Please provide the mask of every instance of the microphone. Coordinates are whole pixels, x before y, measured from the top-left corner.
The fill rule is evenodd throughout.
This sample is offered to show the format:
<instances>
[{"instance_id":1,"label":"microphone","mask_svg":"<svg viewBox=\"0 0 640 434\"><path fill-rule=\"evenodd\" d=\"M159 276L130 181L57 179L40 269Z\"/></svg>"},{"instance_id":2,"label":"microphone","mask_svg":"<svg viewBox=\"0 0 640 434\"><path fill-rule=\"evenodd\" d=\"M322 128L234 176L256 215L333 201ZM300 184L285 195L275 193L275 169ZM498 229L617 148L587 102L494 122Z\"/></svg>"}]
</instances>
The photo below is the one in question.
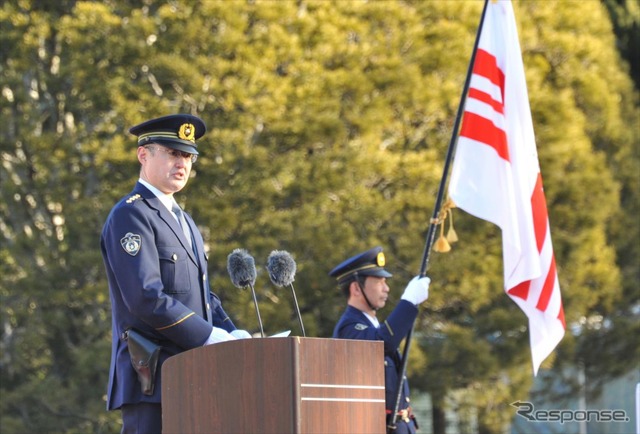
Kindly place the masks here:
<instances>
[{"instance_id":1,"label":"microphone","mask_svg":"<svg viewBox=\"0 0 640 434\"><path fill-rule=\"evenodd\" d=\"M303 337L306 337L301 315L293 284L296 270L296 263L289 253L285 251L274 250L270 254L267 261L267 269L269 273L269 277L273 284L279 287L290 286L297 315Z\"/></svg>"},{"instance_id":2,"label":"microphone","mask_svg":"<svg viewBox=\"0 0 640 434\"><path fill-rule=\"evenodd\" d=\"M263 326L259 310L256 296L254 286L256 278L256 270L254 258L244 249L234 249L227 259L227 269L233 285L241 289L248 287L251 289L253 299L257 317L261 333L261 337L264 337L264 333Z\"/></svg>"},{"instance_id":3,"label":"microphone","mask_svg":"<svg viewBox=\"0 0 640 434\"><path fill-rule=\"evenodd\" d=\"M227 259L227 269L234 287L235 286L242 289L254 284L256 279L256 272L254 258L250 256L246 250L242 249L234 249Z\"/></svg>"}]
</instances>

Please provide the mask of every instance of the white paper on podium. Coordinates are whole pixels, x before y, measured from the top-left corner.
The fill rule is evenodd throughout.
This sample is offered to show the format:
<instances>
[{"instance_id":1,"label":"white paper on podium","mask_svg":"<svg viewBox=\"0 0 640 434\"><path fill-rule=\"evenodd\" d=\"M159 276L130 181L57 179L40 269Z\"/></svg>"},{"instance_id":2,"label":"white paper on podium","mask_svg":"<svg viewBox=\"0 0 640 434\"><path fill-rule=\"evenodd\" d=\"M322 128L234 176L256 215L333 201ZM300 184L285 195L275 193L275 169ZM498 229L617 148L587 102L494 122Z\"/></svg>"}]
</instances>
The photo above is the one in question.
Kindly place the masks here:
<instances>
[{"instance_id":1,"label":"white paper on podium","mask_svg":"<svg viewBox=\"0 0 640 434\"><path fill-rule=\"evenodd\" d=\"M291 331L292 330L287 330L273 335L268 337L286 337L290 335Z\"/></svg>"}]
</instances>

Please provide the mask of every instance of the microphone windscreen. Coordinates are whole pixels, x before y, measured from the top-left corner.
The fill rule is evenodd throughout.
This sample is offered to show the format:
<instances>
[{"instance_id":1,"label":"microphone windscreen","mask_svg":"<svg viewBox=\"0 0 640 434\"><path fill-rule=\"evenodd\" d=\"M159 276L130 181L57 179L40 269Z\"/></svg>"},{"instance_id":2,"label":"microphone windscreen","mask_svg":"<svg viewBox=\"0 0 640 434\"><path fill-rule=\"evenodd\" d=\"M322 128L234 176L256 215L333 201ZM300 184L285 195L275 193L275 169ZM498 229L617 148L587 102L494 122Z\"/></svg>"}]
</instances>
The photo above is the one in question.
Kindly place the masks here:
<instances>
[{"instance_id":1,"label":"microphone windscreen","mask_svg":"<svg viewBox=\"0 0 640 434\"><path fill-rule=\"evenodd\" d=\"M251 257L245 249L236 249L228 256L227 263L227 269L233 285L239 288L244 288L255 283L256 275L255 261L252 256Z\"/></svg>"},{"instance_id":2,"label":"microphone windscreen","mask_svg":"<svg viewBox=\"0 0 640 434\"><path fill-rule=\"evenodd\" d=\"M245 253L244 261L245 265L245 269L247 270L246 277L245 286L249 284L253 286L255 283L257 274L254 257L246 252Z\"/></svg>"},{"instance_id":3,"label":"microphone windscreen","mask_svg":"<svg viewBox=\"0 0 640 434\"><path fill-rule=\"evenodd\" d=\"M294 280L296 269L296 263L290 254L285 251L274 250L269 255L267 263L267 268L271 280L273 284L279 287L290 285Z\"/></svg>"}]
</instances>

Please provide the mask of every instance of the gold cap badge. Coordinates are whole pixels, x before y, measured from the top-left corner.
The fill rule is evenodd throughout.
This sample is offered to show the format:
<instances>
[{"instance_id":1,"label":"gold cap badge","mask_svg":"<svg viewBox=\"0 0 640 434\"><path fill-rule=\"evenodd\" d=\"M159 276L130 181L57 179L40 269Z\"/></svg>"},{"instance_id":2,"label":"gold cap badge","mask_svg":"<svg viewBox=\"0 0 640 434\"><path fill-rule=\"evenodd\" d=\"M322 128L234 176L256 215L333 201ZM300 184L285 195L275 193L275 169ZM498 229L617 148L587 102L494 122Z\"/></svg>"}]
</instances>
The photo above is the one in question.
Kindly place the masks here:
<instances>
[{"instance_id":1,"label":"gold cap badge","mask_svg":"<svg viewBox=\"0 0 640 434\"><path fill-rule=\"evenodd\" d=\"M386 261L385 256L383 252L379 252L377 255L376 261L378 266L380 267L384 267L386 263Z\"/></svg>"},{"instance_id":2,"label":"gold cap badge","mask_svg":"<svg viewBox=\"0 0 640 434\"><path fill-rule=\"evenodd\" d=\"M189 123L186 123L181 125L179 130L178 132L178 136L179 138L184 140L188 140L192 142L195 142L195 128L193 124Z\"/></svg>"}]
</instances>

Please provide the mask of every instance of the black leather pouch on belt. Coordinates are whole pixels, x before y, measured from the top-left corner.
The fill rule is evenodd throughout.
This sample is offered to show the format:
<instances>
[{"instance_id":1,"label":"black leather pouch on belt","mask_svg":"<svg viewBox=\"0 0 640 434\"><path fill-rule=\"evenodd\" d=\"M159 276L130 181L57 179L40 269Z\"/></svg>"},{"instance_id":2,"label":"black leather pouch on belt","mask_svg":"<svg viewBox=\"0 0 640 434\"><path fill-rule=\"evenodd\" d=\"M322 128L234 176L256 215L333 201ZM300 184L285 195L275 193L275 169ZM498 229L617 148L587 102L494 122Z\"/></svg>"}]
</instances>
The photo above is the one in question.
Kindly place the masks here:
<instances>
[{"instance_id":1,"label":"black leather pouch on belt","mask_svg":"<svg viewBox=\"0 0 640 434\"><path fill-rule=\"evenodd\" d=\"M128 329L125 334L128 344L131 362L141 384L142 393L146 395L152 395L154 390L155 378L156 370L160 352L161 346L146 338L134 329Z\"/></svg>"}]
</instances>

